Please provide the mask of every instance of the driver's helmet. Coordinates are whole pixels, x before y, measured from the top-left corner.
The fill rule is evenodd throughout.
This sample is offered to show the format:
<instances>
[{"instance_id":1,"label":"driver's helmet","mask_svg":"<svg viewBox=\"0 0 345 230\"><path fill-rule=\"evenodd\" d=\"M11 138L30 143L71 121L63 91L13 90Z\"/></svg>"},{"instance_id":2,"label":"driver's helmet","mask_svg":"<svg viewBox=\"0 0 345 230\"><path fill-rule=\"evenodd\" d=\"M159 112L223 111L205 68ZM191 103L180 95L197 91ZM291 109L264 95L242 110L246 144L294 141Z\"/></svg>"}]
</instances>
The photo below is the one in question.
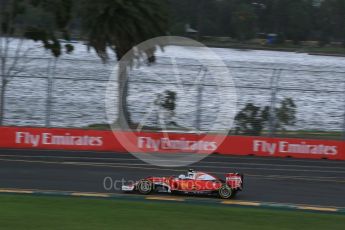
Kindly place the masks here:
<instances>
[{"instance_id":1,"label":"driver's helmet","mask_svg":"<svg viewBox=\"0 0 345 230\"><path fill-rule=\"evenodd\" d=\"M188 172L187 177L190 179L195 179L196 171L192 169L189 169Z\"/></svg>"},{"instance_id":2,"label":"driver's helmet","mask_svg":"<svg viewBox=\"0 0 345 230\"><path fill-rule=\"evenodd\" d=\"M180 174L178 178L184 180L182 179L186 179L186 176L182 174L181 175Z\"/></svg>"}]
</instances>

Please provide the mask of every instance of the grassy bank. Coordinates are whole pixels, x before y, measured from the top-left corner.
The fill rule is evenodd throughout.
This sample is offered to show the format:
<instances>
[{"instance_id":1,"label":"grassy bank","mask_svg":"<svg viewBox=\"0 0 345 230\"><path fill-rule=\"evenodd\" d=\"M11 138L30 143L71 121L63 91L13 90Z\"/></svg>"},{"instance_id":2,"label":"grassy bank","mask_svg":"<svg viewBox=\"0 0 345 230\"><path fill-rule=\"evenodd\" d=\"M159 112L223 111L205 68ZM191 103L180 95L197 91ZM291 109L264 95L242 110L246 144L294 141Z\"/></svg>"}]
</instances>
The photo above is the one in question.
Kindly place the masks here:
<instances>
[{"instance_id":1,"label":"grassy bank","mask_svg":"<svg viewBox=\"0 0 345 230\"><path fill-rule=\"evenodd\" d=\"M228 48L246 50L259 50L280 51L293 52L304 53L308 53L312 55L316 55L335 56L345 57L345 47L337 46L329 46L321 47L317 46L299 45L295 45L290 43L270 45L257 43L243 42L245 43L235 42L222 42L210 40L203 40L202 43L209 47L224 48Z\"/></svg>"},{"instance_id":2,"label":"grassy bank","mask_svg":"<svg viewBox=\"0 0 345 230\"><path fill-rule=\"evenodd\" d=\"M312 130L298 130L294 131L276 131L274 137L291 138L316 139L344 140L344 136L343 132L339 131L332 131ZM107 124L95 124L87 127L86 126L87 129L102 130L109 130L112 128ZM153 131L153 132L157 131L161 131L161 128L149 127L143 127L142 130L148 132ZM173 131L178 131L182 132L189 131L188 129L176 128L175 129L171 128L168 130ZM262 132L262 136L269 136L270 134L267 130ZM137 125L133 125L132 130L136 130ZM228 134L231 135L235 135L232 133Z\"/></svg>"},{"instance_id":3,"label":"grassy bank","mask_svg":"<svg viewBox=\"0 0 345 230\"><path fill-rule=\"evenodd\" d=\"M345 215L308 213L304 212L283 211L279 211L264 209L255 209L235 207L190 205L171 203L152 203L73 198L66 198L44 197L0 195L0 229L6 229L17 230L21 229L32 230L79 229L88 230L103 229L101 230L114 229L119 229L123 230L128 229L167 229L196 229L200 230L205 229L220 229L224 228L245 230L248 229L263 229L267 230L286 229L309 229L316 230L333 229L331 230L343 229L345 224Z\"/></svg>"},{"instance_id":4,"label":"grassy bank","mask_svg":"<svg viewBox=\"0 0 345 230\"><path fill-rule=\"evenodd\" d=\"M296 131L292 131L276 132L275 135L276 137L289 138L295 138L312 139L341 140L343 140L344 136L342 132L338 131L328 131L308 130L298 130ZM262 133L264 136L268 136L269 134L270 133L266 131Z\"/></svg>"}]
</instances>

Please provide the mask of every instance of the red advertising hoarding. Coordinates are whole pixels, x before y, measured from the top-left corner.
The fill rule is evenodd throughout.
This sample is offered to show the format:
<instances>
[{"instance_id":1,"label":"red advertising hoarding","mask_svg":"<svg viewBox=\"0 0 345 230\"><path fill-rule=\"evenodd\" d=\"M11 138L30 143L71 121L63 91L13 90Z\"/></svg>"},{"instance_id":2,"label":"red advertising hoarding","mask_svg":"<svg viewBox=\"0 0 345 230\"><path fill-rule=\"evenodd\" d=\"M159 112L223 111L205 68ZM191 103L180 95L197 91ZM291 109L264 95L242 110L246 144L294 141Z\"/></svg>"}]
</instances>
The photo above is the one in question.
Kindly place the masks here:
<instances>
[{"instance_id":1,"label":"red advertising hoarding","mask_svg":"<svg viewBox=\"0 0 345 230\"><path fill-rule=\"evenodd\" d=\"M37 128L15 127L0 127L0 148L29 149L75 150L100 151L123 152L155 152L164 153L187 152L203 153L212 152L224 155L250 155L280 157L308 158L313 159L328 159L345 160L345 141L315 140L284 138L249 137L239 136L220 136L217 140L217 136L175 133L169 133L169 135L162 133L152 133L146 132L136 133L124 132L118 131L115 136L112 131L85 130L79 129Z\"/></svg>"}]
</instances>

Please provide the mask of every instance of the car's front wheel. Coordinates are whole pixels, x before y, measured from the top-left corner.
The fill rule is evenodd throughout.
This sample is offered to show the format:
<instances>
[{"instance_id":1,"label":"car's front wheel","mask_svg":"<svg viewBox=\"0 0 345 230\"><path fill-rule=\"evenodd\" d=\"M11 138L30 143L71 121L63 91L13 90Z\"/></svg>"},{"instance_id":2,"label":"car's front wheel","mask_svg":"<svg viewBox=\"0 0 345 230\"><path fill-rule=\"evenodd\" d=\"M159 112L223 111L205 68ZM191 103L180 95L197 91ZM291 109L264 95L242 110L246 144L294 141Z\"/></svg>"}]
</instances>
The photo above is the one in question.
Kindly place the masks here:
<instances>
[{"instance_id":1,"label":"car's front wheel","mask_svg":"<svg viewBox=\"0 0 345 230\"><path fill-rule=\"evenodd\" d=\"M233 191L229 186L225 185L223 185L219 190L218 192L220 197L220 198L224 199L228 199L232 197L233 193Z\"/></svg>"},{"instance_id":2,"label":"car's front wheel","mask_svg":"<svg viewBox=\"0 0 345 230\"><path fill-rule=\"evenodd\" d=\"M146 195L152 192L153 190L153 185L151 181L147 180L142 180L138 183L137 187L137 191L138 189L139 193Z\"/></svg>"}]
</instances>

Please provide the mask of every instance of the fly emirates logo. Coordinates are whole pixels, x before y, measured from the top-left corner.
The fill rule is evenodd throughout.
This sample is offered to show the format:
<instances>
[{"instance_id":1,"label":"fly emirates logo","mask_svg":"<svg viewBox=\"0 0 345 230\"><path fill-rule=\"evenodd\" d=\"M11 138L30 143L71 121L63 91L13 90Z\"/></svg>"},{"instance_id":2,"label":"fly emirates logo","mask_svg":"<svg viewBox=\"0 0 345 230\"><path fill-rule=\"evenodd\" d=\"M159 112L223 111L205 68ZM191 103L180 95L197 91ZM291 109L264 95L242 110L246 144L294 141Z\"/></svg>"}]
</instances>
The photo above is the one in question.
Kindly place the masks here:
<instances>
[{"instance_id":1,"label":"fly emirates logo","mask_svg":"<svg viewBox=\"0 0 345 230\"><path fill-rule=\"evenodd\" d=\"M326 145L322 144L318 145L307 144L306 142L294 143L293 144L286 141L280 141L276 143L272 143L267 141L258 140L254 140L253 145L253 151L256 152L261 152L268 153L272 155L273 155L277 153L285 154L283 153L290 154L304 154L327 155L337 155L338 151L337 146Z\"/></svg>"},{"instance_id":2,"label":"fly emirates logo","mask_svg":"<svg viewBox=\"0 0 345 230\"><path fill-rule=\"evenodd\" d=\"M103 141L102 137L88 136L74 136L68 133L67 133L63 135L57 135L50 133L33 134L29 132L16 132L15 140L16 144L24 144L31 145L34 147L36 147L40 145L49 145L72 146L101 146L103 145Z\"/></svg>"},{"instance_id":3,"label":"fly emirates logo","mask_svg":"<svg viewBox=\"0 0 345 230\"><path fill-rule=\"evenodd\" d=\"M196 151L215 151L217 148L217 143L215 142L203 141L202 140L196 141L187 140L183 138L179 139L172 139L166 138L154 139L150 137L138 137L137 140L137 144L138 148L145 149L150 149L156 152L160 150L175 150Z\"/></svg>"}]
</instances>

